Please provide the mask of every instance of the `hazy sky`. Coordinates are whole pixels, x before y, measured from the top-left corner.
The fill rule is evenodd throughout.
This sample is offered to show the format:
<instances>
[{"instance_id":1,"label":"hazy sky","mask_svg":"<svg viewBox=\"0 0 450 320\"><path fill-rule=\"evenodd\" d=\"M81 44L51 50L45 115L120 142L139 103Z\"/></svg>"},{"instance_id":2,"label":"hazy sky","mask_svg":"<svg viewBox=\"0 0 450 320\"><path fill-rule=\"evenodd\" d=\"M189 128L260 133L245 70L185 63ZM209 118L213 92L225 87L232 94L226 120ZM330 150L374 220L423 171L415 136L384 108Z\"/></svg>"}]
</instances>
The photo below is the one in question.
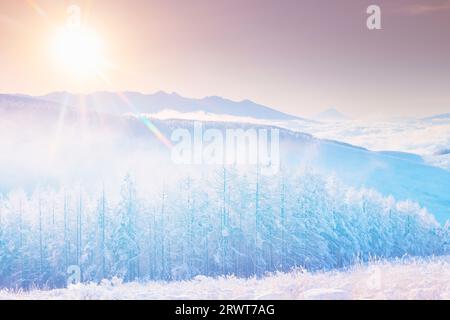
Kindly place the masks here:
<instances>
[{"instance_id":1,"label":"hazy sky","mask_svg":"<svg viewBox=\"0 0 450 320\"><path fill-rule=\"evenodd\" d=\"M355 117L417 115L450 112L450 0L176 0L78 0L0 0L0 92L9 93L43 94L52 91L92 92L98 90L129 90L147 93L162 90L192 97L219 95L235 100L250 99L292 114L308 116L327 108L334 107ZM104 44L103 53L112 66L103 69L104 79L92 76L81 81L55 63L51 43L57 28L65 25L67 18L66 8L71 4L79 5L84 23L98 34ZM371 4L380 5L382 12L382 30L369 31L366 26L366 9Z\"/></svg>"}]
</instances>

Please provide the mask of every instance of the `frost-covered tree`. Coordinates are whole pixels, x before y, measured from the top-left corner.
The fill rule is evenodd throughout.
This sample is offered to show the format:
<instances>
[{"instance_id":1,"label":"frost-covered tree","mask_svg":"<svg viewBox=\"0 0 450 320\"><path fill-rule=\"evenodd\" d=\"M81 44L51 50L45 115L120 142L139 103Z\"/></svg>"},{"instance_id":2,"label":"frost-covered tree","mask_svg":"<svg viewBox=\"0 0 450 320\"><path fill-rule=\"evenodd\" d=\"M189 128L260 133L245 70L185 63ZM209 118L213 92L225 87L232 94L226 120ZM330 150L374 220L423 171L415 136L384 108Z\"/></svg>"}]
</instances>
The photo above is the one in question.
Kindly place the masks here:
<instances>
[{"instance_id":1,"label":"frost-covered tree","mask_svg":"<svg viewBox=\"0 0 450 320\"><path fill-rule=\"evenodd\" d=\"M132 281L138 277L138 270L139 248L137 238L137 227L138 203L135 186L133 181L131 175L127 175L124 180L121 190L121 197L115 213L115 218L113 222L114 226L114 231L111 238L112 264L112 274L123 278L128 281Z\"/></svg>"},{"instance_id":2,"label":"frost-covered tree","mask_svg":"<svg viewBox=\"0 0 450 320\"><path fill-rule=\"evenodd\" d=\"M67 283L67 268L75 264L80 268L82 281L100 281L105 278L119 277L126 281L142 279L168 280L187 279L200 275L217 276L221 275L260 276L272 271L286 271L298 267L315 270L347 266L355 262L379 258L450 254L450 225L440 226L424 208L411 201L399 201L391 197L385 197L372 190L348 188L332 177L324 177L312 171L294 172L285 169L276 177L262 176L256 167L236 167L230 166L194 171L171 181L153 182L151 190L144 189L130 174L126 176L119 190L113 187L63 186L57 190L50 188L38 188L27 194L19 190L0 196L0 287L61 287Z\"/></svg>"}]
</instances>

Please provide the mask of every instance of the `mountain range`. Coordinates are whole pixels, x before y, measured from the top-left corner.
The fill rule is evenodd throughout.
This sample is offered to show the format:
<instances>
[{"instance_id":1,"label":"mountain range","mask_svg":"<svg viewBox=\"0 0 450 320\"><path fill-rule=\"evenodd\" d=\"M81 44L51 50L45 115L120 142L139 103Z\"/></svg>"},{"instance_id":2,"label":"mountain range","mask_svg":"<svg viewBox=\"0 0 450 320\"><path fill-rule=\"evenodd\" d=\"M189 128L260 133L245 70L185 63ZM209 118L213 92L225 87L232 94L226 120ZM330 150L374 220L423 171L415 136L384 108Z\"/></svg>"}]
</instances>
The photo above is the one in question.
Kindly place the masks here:
<instances>
[{"instance_id":1,"label":"mountain range","mask_svg":"<svg viewBox=\"0 0 450 320\"><path fill-rule=\"evenodd\" d=\"M281 112L269 107L248 100L234 101L217 96L211 96L199 99L183 97L175 93L168 93L161 91L151 94L146 94L135 92L125 92L117 93L104 91L81 95L64 92L56 92L35 98L42 100L48 101L70 106L84 106L91 111L99 113L119 114L134 113L152 114L167 110L177 111L183 113L202 112L219 115L228 115L242 117L250 117L259 119L280 120L290 120L299 119L301 118Z\"/></svg>"}]
</instances>

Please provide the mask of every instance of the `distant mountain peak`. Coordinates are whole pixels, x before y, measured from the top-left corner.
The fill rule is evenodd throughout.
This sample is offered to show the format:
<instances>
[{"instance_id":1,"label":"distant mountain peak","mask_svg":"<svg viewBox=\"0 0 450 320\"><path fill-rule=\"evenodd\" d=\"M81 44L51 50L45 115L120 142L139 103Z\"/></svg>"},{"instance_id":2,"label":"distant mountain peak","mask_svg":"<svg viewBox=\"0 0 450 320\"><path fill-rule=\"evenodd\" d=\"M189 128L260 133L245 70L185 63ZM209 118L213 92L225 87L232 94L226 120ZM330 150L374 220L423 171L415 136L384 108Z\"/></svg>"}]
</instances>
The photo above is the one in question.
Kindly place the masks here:
<instances>
[{"instance_id":1,"label":"distant mountain peak","mask_svg":"<svg viewBox=\"0 0 450 320\"><path fill-rule=\"evenodd\" d=\"M352 119L348 116L342 113L338 110L334 108L329 108L319 113L312 118L316 120L329 121L345 121L350 120Z\"/></svg>"}]
</instances>

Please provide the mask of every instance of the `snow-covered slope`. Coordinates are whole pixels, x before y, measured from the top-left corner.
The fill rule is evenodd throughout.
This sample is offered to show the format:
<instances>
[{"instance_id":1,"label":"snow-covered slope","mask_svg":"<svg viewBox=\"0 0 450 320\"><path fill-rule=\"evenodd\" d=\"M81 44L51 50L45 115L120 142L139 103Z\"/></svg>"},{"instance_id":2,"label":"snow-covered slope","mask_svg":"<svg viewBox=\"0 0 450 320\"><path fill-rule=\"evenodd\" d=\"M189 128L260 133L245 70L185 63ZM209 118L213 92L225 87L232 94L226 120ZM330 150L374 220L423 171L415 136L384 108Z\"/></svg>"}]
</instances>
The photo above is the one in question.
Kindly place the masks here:
<instances>
[{"instance_id":1,"label":"snow-covered slope","mask_svg":"<svg viewBox=\"0 0 450 320\"><path fill-rule=\"evenodd\" d=\"M159 142L140 117L131 116L127 117L84 113L75 109L68 110L64 113L52 104L42 103L49 108L32 105L14 109L0 105L0 142L4 155L0 159L1 189L11 181L10 188L18 187L17 182L26 185L31 180L58 181L61 175L69 179L88 177L100 179L100 173L124 173L137 167L142 168L148 167L149 159L160 155L165 163L170 165L170 151ZM336 141L319 139L303 133L282 129L280 133L281 143L281 160L287 165L298 168L311 168L325 175L334 175L346 184L358 188L373 188L387 196L391 195L400 200L412 200L427 208L442 224L450 218L450 172L424 163L416 156L397 153L376 152ZM174 129L183 128L193 131L193 122L182 120L158 120L149 118L154 126L169 139ZM270 126L229 122L206 122L205 128L214 128L224 131L228 128L270 128ZM42 151L43 146L47 147L56 140L59 147L52 153ZM80 141L80 132L84 138ZM148 174L144 170L141 174Z\"/></svg>"},{"instance_id":2,"label":"snow-covered slope","mask_svg":"<svg viewBox=\"0 0 450 320\"><path fill-rule=\"evenodd\" d=\"M121 283L119 279L105 280L99 283L71 285L68 289L23 291L5 290L0 291L0 299L35 299L39 300L62 299L141 299L223 299L238 300L271 299L279 300L286 299L439 299L450 300L450 257L429 259L416 259L390 262L384 261L372 263L368 265L358 265L344 271L336 271L311 273L299 270L288 273L280 273L268 276L261 279L241 279L233 277L209 278L200 276L190 281L174 282Z\"/></svg>"},{"instance_id":3,"label":"snow-covered slope","mask_svg":"<svg viewBox=\"0 0 450 320\"><path fill-rule=\"evenodd\" d=\"M309 133L319 138L337 140L360 146L376 151L390 150L391 151L411 153L422 156L427 163L445 168L450 170L450 156L444 151L450 149L450 117L442 116L419 119L410 118L406 119L396 119L372 121L362 120L354 120L342 122L330 122L280 121L276 122L276 125L287 128L294 131L305 132Z\"/></svg>"},{"instance_id":4,"label":"snow-covered slope","mask_svg":"<svg viewBox=\"0 0 450 320\"><path fill-rule=\"evenodd\" d=\"M30 96L23 95L0 94L0 111L5 112L7 111L12 112L29 111L33 112L38 111L50 111L57 112L61 109L61 105L59 103L55 102L38 99ZM34 108L40 108L37 110Z\"/></svg>"},{"instance_id":5,"label":"snow-covered slope","mask_svg":"<svg viewBox=\"0 0 450 320\"><path fill-rule=\"evenodd\" d=\"M178 128L193 133L195 123L191 120L154 119L146 114L116 115L97 113L21 96L6 99L5 105L0 104L0 210L2 217L0 228L0 286L29 288L35 285L63 286L66 282L66 269L70 261L78 261L85 282L119 276L130 282L136 279L171 280L191 279L198 274L213 276L233 274L246 277L277 270L288 271L298 265L310 270L327 270L351 265L357 260L368 261L372 257L432 256L449 254L448 232L450 172L425 164L419 156L398 152L377 152L333 140L319 139L301 132L284 129L279 130L281 169L272 177L261 176L256 166L241 167L203 164L180 165L173 162L170 146L163 142ZM229 129L273 129L273 122L255 123L203 121L203 129L217 129L224 137ZM99 234L105 234L104 245L100 246Z\"/></svg>"}]
</instances>

